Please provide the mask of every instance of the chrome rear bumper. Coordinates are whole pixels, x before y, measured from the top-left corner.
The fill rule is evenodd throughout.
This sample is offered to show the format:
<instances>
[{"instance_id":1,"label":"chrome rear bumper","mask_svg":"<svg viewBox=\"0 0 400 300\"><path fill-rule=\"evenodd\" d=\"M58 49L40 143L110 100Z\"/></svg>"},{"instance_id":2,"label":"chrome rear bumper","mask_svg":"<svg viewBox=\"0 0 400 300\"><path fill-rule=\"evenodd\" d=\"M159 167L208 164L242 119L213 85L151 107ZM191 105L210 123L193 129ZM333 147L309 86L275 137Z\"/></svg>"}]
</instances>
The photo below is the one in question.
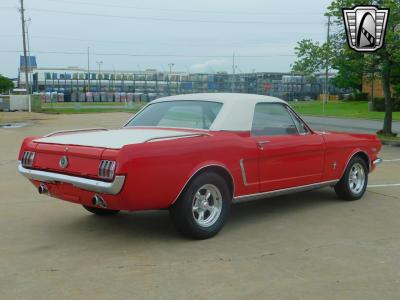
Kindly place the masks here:
<instances>
[{"instance_id":1,"label":"chrome rear bumper","mask_svg":"<svg viewBox=\"0 0 400 300\"><path fill-rule=\"evenodd\" d=\"M19 163L18 170L21 174L29 179L49 183L55 183L57 182L68 183L78 188L99 193L115 195L119 193L123 186L125 180L125 176L116 176L113 182L107 182L62 174L44 171L28 169L23 167L21 163L20 165Z\"/></svg>"}]
</instances>

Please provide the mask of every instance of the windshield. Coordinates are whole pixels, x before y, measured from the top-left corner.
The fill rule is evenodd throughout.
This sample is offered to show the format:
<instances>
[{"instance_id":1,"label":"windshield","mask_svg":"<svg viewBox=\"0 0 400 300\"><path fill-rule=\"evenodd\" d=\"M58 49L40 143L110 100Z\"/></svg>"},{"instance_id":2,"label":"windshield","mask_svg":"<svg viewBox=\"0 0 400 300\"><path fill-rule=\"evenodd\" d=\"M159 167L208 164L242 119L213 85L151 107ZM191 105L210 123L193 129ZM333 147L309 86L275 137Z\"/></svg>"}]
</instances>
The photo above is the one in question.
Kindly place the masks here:
<instances>
[{"instance_id":1,"label":"windshield","mask_svg":"<svg viewBox=\"0 0 400 300\"><path fill-rule=\"evenodd\" d=\"M144 109L127 124L127 127L136 126L171 127L201 129L209 129L213 123L222 107L222 103L206 101L165 101L167 102L162 102L151 104Z\"/></svg>"}]
</instances>

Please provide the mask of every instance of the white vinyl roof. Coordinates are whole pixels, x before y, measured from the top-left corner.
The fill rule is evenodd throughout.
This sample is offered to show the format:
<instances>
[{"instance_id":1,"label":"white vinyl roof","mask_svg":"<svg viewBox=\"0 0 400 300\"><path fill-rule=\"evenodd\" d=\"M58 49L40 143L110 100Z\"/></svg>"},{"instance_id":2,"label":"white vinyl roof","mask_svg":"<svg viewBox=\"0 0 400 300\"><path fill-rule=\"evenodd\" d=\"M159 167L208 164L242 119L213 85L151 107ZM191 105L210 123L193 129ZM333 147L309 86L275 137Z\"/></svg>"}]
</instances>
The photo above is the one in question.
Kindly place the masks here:
<instances>
[{"instance_id":1,"label":"white vinyl roof","mask_svg":"<svg viewBox=\"0 0 400 300\"><path fill-rule=\"evenodd\" d=\"M224 103L221 110L214 121L210 129L211 130L244 131L250 131L252 126L255 105L258 103L286 103L286 102L278 98L267 96L251 94L231 93L200 93L196 94L187 94L165 97L154 100L149 105L160 102L171 101L207 101Z\"/></svg>"}]
</instances>

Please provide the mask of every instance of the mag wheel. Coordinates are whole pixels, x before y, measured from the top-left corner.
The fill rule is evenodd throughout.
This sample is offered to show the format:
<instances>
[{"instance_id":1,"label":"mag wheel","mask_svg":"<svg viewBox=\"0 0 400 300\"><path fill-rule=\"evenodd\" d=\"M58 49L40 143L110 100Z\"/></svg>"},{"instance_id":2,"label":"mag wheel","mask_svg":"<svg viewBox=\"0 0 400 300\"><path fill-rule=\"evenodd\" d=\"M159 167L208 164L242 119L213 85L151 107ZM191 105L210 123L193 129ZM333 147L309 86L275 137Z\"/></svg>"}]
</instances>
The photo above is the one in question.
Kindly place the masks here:
<instances>
[{"instance_id":1,"label":"mag wheel","mask_svg":"<svg viewBox=\"0 0 400 300\"><path fill-rule=\"evenodd\" d=\"M178 230L188 237L199 239L204 239L212 237L221 230L226 220L230 210L231 200L231 194L225 181L221 176L215 173L208 172L201 174L191 181L175 204L170 208L171 219Z\"/></svg>"},{"instance_id":2,"label":"mag wheel","mask_svg":"<svg viewBox=\"0 0 400 300\"><path fill-rule=\"evenodd\" d=\"M119 213L119 210L113 210L101 208L88 206L83 205L84 208L88 211L96 215L103 216L115 215L115 214Z\"/></svg>"},{"instance_id":3,"label":"mag wheel","mask_svg":"<svg viewBox=\"0 0 400 300\"><path fill-rule=\"evenodd\" d=\"M347 167L343 176L339 182L335 186L335 191L339 198L346 200L356 200L361 198L364 194L367 186L368 180L368 170L367 166L365 162L362 158L355 156L357 157L352 158Z\"/></svg>"}]
</instances>

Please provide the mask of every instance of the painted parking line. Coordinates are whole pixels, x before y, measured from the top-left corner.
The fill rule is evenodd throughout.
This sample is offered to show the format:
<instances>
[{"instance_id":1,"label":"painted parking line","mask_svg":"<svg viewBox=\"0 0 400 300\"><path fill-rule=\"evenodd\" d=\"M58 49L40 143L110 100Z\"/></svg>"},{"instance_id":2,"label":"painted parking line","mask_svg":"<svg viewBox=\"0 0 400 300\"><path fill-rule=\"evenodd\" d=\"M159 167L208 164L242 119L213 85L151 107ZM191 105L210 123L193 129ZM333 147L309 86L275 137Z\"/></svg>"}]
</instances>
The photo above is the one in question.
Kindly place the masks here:
<instances>
[{"instance_id":1,"label":"painted parking line","mask_svg":"<svg viewBox=\"0 0 400 300\"><path fill-rule=\"evenodd\" d=\"M382 184L372 185L368 185L368 188L372 188L387 187L394 187L399 186L400 188L400 183L394 183L392 184Z\"/></svg>"},{"instance_id":2,"label":"painted parking line","mask_svg":"<svg viewBox=\"0 0 400 300\"><path fill-rule=\"evenodd\" d=\"M393 162L400 161L400 159L384 159L383 162Z\"/></svg>"}]
</instances>

